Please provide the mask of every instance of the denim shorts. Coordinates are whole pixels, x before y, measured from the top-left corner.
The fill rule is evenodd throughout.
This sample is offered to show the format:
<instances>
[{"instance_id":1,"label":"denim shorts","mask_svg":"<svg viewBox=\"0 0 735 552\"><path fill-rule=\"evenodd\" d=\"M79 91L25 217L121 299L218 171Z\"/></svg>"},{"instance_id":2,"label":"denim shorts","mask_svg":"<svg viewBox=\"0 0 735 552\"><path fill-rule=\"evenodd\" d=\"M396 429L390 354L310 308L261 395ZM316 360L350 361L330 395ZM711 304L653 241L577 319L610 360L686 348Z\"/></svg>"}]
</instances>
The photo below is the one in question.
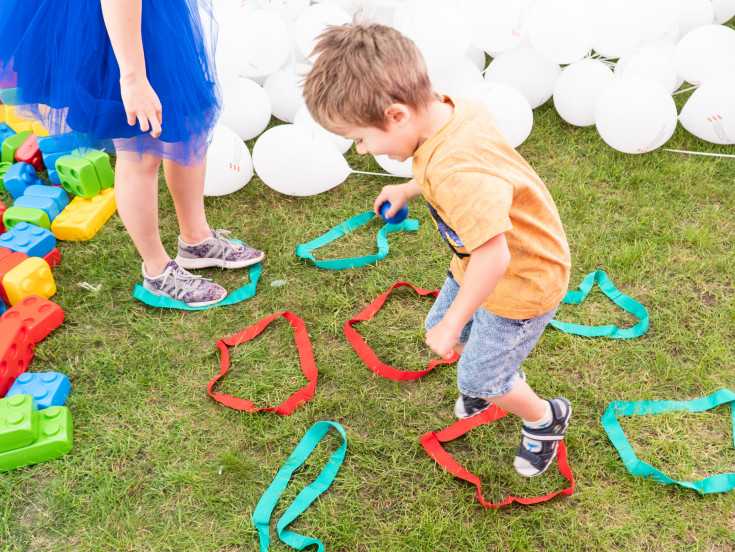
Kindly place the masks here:
<instances>
[{"instance_id":1,"label":"denim shorts","mask_svg":"<svg viewBox=\"0 0 735 552\"><path fill-rule=\"evenodd\" d=\"M459 343L466 344L458 363L457 385L460 392L471 397L491 398L503 396L513 389L520 366L527 356L556 312L557 307L539 316L523 320L506 318L493 314L481 307L473 315L461 332ZM460 288L450 272L435 302L427 316L425 326L427 331L440 322L454 300Z\"/></svg>"}]
</instances>

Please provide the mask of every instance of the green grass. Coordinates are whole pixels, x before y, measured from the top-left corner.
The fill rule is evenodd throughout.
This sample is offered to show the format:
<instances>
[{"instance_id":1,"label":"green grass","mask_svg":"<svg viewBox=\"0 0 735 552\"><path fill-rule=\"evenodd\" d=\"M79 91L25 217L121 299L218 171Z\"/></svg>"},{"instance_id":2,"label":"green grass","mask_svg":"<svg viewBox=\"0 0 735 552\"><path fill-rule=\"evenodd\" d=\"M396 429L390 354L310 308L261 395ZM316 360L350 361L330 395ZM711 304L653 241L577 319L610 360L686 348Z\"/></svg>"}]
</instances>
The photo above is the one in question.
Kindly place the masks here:
<instances>
[{"instance_id":1,"label":"green grass","mask_svg":"<svg viewBox=\"0 0 735 552\"><path fill-rule=\"evenodd\" d=\"M73 386L68 402L75 424L74 451L61 459L0 474L0 550L130 550L258 550L258 539L250 517L258 500L307 429L319 419L340 422L348 434L347 458L332 487L292 525L294 531L321 539L329 551L642 550L735 550L735 493L707 495L630 476L604 432L599 418L612 400L687 400L735 386L735 205L733 160L678 155L660 150L641 156L624 155L606 147L593 128L578 129L562 123L550 102L535 111L535 129L520 150L549 187L562 216L572 252L572 289L592 270L605 270L617 288L647 306L652 323L646 336L631 340L585 339L548 328L524 365L531 385L543 396L566 395L576 410L568 435L569 461L578 483L575 494L538 505L485 510L477 501L474 487L444 472L421 448L419 435L451 425L455 394L455 365L443 365L421 380L399 383L374 375L358 358L342 333L344 324L398 280L438 290L451 257L420 200L412 202L410 215L421 220L419 232L389 234L391 252L385 260L361 269L325 271L295 257L295 245L314 239L345 219L369 209L380 187L395 180L355 175L322 196L299 198L278 195L256 178L231 196L206 199L210 223L268 252L256 297L238 305L195 313L152 309L132 299L132 286L140 280L139 258L116 215L91 242L58 244L64 260L54 272L59 290L54 298L66 311L66 322L37 347L31 371L57 370L69 375ZM237 412L214 401L206 394L206 383L220 371L216 340L230 336L266 316L283 311L295 312L307 325L320 375L314 398L290 416ZM676 478L693 479L735 470L729 409L723 406L710 412L624 418L621 422L639 457ZM259 337L232 350L231 370L214 390L254 400L257 406L275 406L304 384L290 324L279 318ZM539 479L520 479L511 467L520 426L510 416L448 444L446 449L482 479L485 499L544 494L567 486L555 467ZM377 317L356 327L382 360L404 370L422 370L432 357L423 345L422 321L432 302L405 288L393 291ZM581 306L562 306L558 318L576 323L631 325L634 321L595 289ZM288 550L275 536L275 522L303 486L311 482L340 442L332 431L286 490L272 520L272 552ZM376 221L318 251L318 259L359 255L375 251ZM667 148L735 153L735 148L705 144L679 128ZM178 233L171 201L162 185L161 223L164 242L172 248ZM203 273L233 290L248 280L245 271ZM350 152L347 161L356 170L379 170L377 164ZM102 285L97 293L78 286L82 282Z\"/></svg>"}]
</instances>

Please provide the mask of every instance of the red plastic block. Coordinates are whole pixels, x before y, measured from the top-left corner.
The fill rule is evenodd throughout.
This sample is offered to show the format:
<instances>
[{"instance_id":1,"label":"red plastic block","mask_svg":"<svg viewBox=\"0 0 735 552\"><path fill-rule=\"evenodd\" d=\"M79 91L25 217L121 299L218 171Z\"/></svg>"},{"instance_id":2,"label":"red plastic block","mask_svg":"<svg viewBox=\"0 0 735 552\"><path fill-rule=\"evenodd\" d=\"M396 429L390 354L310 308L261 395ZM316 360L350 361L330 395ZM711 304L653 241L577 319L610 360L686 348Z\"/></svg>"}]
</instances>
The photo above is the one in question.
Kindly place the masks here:
<instances>
[{"instance_id":1,"label":"red plastic block","mask_svg":"<svg viewBox=\"0 0 735 552\"><path fill-rule=\"evenodd\" d=\"M43 170L46 168L43 161L42 154L39 148L36 134L30 134L20 147L16 150L15 159L18 162L24 162L33 166L36 171Z\"/></svg>"},{"instance_id":2,"label":"red plastic block","mask_svg":"<svg viewBox=\"0 0 735 552\"><path fill-rule=\"evenodd\" d=\"M47 299L34 295L30 295L17 302L0 317L0 328L5 321L17 321L28 330L33 344L37 344L63 323L65 316L61 306Z\"/></svg>"},{"instance_id":3,"label":"red plastic block","mask_svg":"<svg viewBox=\"0 0 735 552\"><path fill-rule=\"evenodd\" d=\"M11 319L0 321L0 396L5 396L11 385L18 376L26 371L34 355L33 349L34 345L28 329L17 320Z\"/></svg>"},{"instance_id":4,"label":"red plastic block","mask_svg":"<svg viewBox=\"0 0 735 552\"><path fill-rule=\"evenodd\" d=\"M3 221L2 222L3 215L7 208L1 201L0 203L0 234L1 234L7 231L6 230Z\"/></svg>"},{"instance_id":5,"label":"red plastic block","mask_svg":"<svg viewBox=\"0 0 735 552\"><path fill-rule=\"evenodd\" d=\"M29 257L26 253L14 252L6 248L0 248L0 298L4 301L6 305L10 304L9 300L2 284L2 281L7 273L13 269Z\"/></svg>"},{"instance_id":6,"label":"red plastic block","mask_svg":"<svg viewBox=\"0 0 735 552\"><path fill-rule=\"evenodd\" d=\"M61 259L61 255L58 249L54 247L50 252L43 256L43 260L44 260L48 263L50 268L52 269L60 263Z\"/></svg>"}]
</instances>

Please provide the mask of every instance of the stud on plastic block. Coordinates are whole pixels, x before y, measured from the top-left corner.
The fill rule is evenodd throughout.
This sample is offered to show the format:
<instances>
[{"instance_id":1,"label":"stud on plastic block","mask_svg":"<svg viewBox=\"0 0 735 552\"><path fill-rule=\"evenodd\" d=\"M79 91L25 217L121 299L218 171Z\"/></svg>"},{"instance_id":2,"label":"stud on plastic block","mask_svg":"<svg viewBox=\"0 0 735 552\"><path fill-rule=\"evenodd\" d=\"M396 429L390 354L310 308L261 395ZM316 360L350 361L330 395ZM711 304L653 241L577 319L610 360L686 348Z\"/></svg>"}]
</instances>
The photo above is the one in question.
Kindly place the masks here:
<instances>
[{"instance_id":1,"label":"stud on plastic block","mask_svg":"<svg viewBox=\"0 0 735 552\"><path fill-rule=\"evenodd\" d=\"M15 154L17 150L30 135L32 131L28 130L24 130L8 137L2 142L2 151L0 159L3 162L15 162Z\"/></svg>"},{"instance_id":2,"label":"stud on plastic block","mask_svg":"<svg viewBox=\"0 0 735 552\"><path fill-rule=\"evenodd\" d=\"M58 372L53 372L35 373L25 372L17 377L7 394L7 397L22 395L27 395L33 397L39 411L54 406L63 406L69 394L70 388L70 383L67 376Z\"/></svg>"},{"instance_id":3,"label":"stud on plastic block","mask_svg":"<svg viewBox=\"0 0 735 552\"><path fill-rule=\"evenodd\" d=\"M37 175L34 168L30 165L26 163L13 163L7 170L3 178L3 183L5 188L15 200L23 195L28 187L34 185L41 185L42 181Z\"/></svg>"},{"instance_id":4,"label":"stud on plastic block","mask_svg":"<svg viewBox=\"0 0 735 552\"><path fill-rule=\"evenodd\" d=\"M0 396L4 397L11 385L18 376L26 371L34 355L33 349L34 345L31 339L29 331L16 320L5 320L0 323Z\"/></svg>"},{"instance_id":5,"label":"stud on plastic block","mask_svg":"<svg viewBox=\"0 0 735 552\"><path fill-rule=\"evenodd\" d=\"M42 257L51 251L56 245L56 239L50 230L20 221L17 225L5 233L0 235L0 247L5 247L13 251L25 253L29 256Z\"/></svg>"},{"instance_id":6,"label":"stud on plastic block","mask_svg":"<svg viewBox=\"0 0 735 552\"><path fill-rule=\"evenodd\" d=\"M40 296L30 295L17 302L0 317L0 324L3 321L17 321L27 329L33 343L37 344L45 338L54 330L62 324L65 318L62 308L57 304Z\"/></svg>"},{"instance_id":7,"label":"stud on plastic block","mask_svg":"<svg viewBox=\"0 0 735 552\"><path fill-rule=\"evenodd\" d=\"M36 413L39 426L38 438L31 444L22 448L0 453L0 472L10 470L22 466L34 464L57 458L64 455L72 450L73 432L72 418L67 407L54 406Z\"/></svg>"},{"instance_id":8,"label":"stud on plastic block","mask_svg":"<svg viewBox=\"0 0 735 552\"><path fill-rule=\"evenodd\" d=\"M113 187L104 190L96 197L89 199L78 197L74 198L70 203L52 223L51 229L57 239L71 241L85 241L91 239L101 229L104 224L116 210L116 206Z\"/></svg>"},{"instance_id":9,"label":"stud on plastic block","mask_svg":"<svg viewBox=\"0 0 735 552\"><path fill-rule=\"evenodd\" d=\"M13 306L23 299L31 295L36 295L48 299L56 293L56 285L50 267L46 261L41 258L35 256L27 259L11 270L4 277L2 283L9 301Z\"/></svg>"},{"instance_id":10,"label":"stud on plastic block","mask_svg":"<svg viewBox=\"0 0 735 552\"><path fill-rule=\"evenodd\" d=\"M43 228L50 229L51 221L47 212L37 207L25 206L23 204L28 204L28 201L22 202L23 195L15 201L13 206L6 209L2 217L3 223L7 232L22 222ZM22 205L16 205L19 201ZM32 199L29 203L33 203Z\"/></svg>"},{"instance_id":11,"label":"stud on plastic block","mask_svg":"<svg viewBox=\"0 0 735 552\"><path fill-rule=\"evenodd\" d=\"M0 398L0 453L24 447L33 443L38 437L37 408L32 396L28 394L16 394L12 397Z\"/></svg>"},{"instance_id":12,"label":"stud on plastic block","mask_svg":"<svg viewBox=\"0 0 735 552\"><path fill-rule=\"evenodd\" d=\"M63 188L68 192L74 195L85 198L92 198L99 194L101 189L101 184L93 163L88 159L74 155L67 155L59 158L56 162L55 168L57 172Z\"/></svg>"}]
</instances>

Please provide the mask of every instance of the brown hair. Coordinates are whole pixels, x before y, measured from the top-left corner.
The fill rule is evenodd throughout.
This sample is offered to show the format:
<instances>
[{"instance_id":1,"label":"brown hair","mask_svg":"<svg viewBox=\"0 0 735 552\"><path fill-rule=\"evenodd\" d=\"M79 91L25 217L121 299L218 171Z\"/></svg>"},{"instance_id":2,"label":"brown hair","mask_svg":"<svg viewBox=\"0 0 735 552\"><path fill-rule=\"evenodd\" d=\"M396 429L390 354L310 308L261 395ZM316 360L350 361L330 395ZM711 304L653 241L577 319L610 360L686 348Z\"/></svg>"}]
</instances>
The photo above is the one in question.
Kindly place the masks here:
<instances>
[{"instance_id":1,"label":"brown hair","mask_svg":"<svg viewBox=\"0 0 735 552\"><path fill-rule=\"evenodd\" d=\"M318 37L318 41L311 55L318 55L310 72L306 75L303 92L307 107L315 120L324 127L333 129L340 124L363 127L370 126L385 130L387 126L385 108L394 103L404 104L419 111L426 107L437 95L432 88L423 57L413 41L393 28L378 24L366 24L351 23L338 26L331 26Z\"/></svg>"}]
</instances>

